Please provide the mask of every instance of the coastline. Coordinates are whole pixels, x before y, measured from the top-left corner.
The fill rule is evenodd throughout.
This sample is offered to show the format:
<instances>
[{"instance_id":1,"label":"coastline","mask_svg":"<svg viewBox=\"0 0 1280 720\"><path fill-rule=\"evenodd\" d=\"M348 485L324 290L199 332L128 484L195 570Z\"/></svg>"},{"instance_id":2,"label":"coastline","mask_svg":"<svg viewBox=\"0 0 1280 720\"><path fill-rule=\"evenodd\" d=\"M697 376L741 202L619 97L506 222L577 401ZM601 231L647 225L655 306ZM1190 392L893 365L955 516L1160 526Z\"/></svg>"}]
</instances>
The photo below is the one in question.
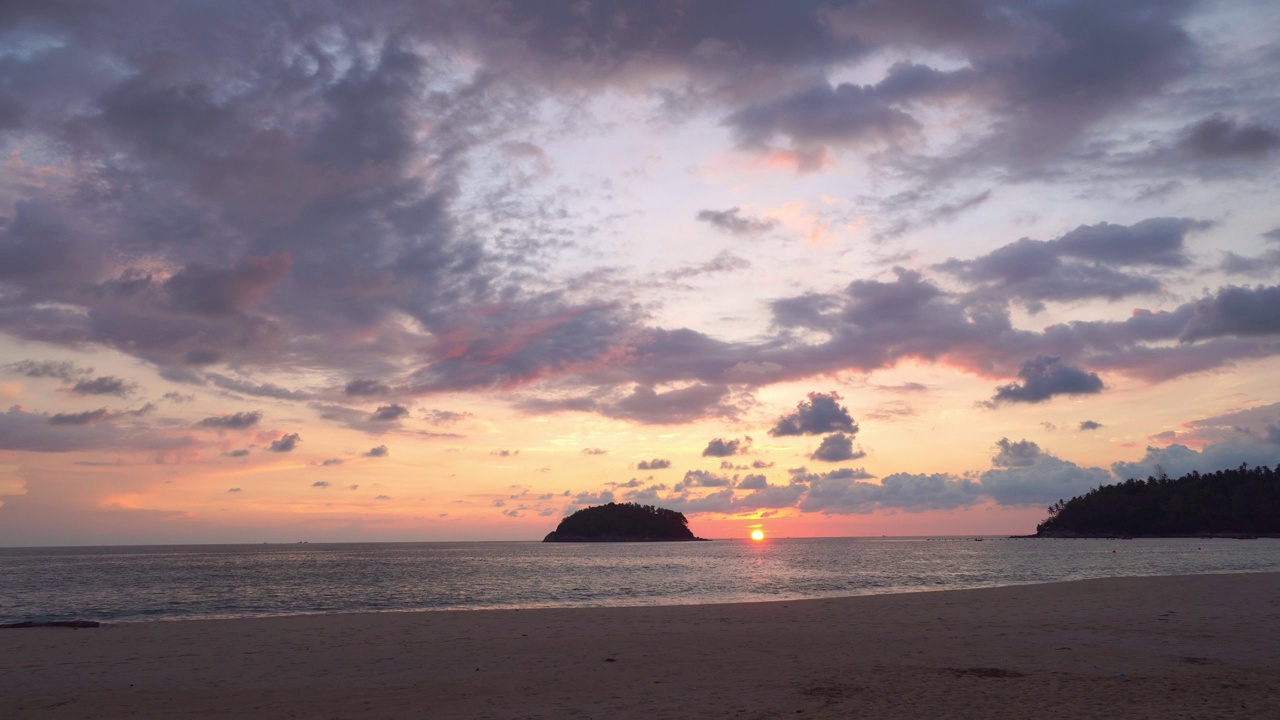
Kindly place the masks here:
<instances>
[{"instance_id":1,"label":"coastline","mask_svg":"<svg viewBox=\"0 0 1280 720\"><path fill-rule=\"evenodd\" d=\"M517 718L844 717L1280 717L1280 573L1111 578L977 589L734 604L370 613L118 624L95 629L40 628L4 631L0 665L0 716L15 718L173 717L219 713L240 717L381 717Z\"/></svg>"}]
</instances>

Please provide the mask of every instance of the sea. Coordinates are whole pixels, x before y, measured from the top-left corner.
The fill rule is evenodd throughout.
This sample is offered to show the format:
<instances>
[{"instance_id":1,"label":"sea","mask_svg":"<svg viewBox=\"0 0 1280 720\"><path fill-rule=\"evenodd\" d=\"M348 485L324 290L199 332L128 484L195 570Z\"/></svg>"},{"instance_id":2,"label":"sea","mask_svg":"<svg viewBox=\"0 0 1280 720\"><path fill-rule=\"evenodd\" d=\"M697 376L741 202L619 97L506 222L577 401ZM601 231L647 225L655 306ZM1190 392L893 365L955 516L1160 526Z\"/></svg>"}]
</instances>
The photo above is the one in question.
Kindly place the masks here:
<instances>
[{"instance_id":1,"label":"sea","mask_svg":"<svg viewBox=\"0 0 1280 720\"><path fill-rule=\"evenodd\" d=\"M360 612L732 603L1004 586L1103 577L1280 571L1280 539L1037 539L950 537L946 538L782 538L676 543L548 544L533 542L302 544L0 548L0 622L86 620L115 623Z\"/></svg>"}]
</instances>

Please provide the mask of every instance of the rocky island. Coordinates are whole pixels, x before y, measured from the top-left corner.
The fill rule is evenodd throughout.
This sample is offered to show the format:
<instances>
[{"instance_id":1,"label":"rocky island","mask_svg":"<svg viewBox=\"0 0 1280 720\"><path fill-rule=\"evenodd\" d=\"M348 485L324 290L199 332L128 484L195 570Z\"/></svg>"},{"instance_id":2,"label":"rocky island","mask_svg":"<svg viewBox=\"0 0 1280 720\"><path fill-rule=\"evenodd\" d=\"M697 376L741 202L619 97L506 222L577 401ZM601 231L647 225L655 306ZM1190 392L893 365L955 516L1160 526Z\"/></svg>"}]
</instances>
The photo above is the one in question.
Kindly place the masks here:
<instances>
[{"instance_id":1,"label":"rocky island","mask_svg":"<svg viewBox=\"0 0 1280 720\"><path fill-rule=\"evenodd\" d=\"M1241 466L1237 468L1204 474L1193 472L1173 480L1161 472L1159 476L1098 487L1069 501L1060 500L1048 508L1049 517L1037 526L1036 537L1237 537L1280 536L1280 468Z\"/></svg>"},{"instance_id":2,"label":"rocky island","mask_svg":"<svg viewBox=\"0 0 1280 720\"><path fill-rule=\"evenodd\" d=\"M605 505L589 507L577 511L562 520L556 529L545 537L543 542L633 542L656 541L698 541L704 539L695 537L688 527L688 521L682 513L662 508L634 503L610 503Z\"/></svg>"}]
</instances>

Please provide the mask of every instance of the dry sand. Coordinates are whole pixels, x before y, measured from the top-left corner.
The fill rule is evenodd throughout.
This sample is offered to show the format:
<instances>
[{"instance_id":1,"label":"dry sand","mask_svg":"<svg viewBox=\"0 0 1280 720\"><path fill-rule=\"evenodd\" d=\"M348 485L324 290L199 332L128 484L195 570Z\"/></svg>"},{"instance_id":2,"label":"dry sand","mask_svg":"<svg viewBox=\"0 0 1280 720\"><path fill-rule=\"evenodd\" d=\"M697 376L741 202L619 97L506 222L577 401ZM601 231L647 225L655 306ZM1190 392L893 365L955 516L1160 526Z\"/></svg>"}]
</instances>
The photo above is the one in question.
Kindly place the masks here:
<instances>
[{"instance_id":1,"label":"dry sand","mask_svg":"<svg viewBox=\"0 0 1280 720\"><path fill-rule=\"evenodd\" d=\"M1280 718L1280 573L1094 580L1019 587L732 605L398 613L124 624L84 630L50 628L0 631L0 718L685 718L1162 718Z\"/></svg>"}]
</instances>

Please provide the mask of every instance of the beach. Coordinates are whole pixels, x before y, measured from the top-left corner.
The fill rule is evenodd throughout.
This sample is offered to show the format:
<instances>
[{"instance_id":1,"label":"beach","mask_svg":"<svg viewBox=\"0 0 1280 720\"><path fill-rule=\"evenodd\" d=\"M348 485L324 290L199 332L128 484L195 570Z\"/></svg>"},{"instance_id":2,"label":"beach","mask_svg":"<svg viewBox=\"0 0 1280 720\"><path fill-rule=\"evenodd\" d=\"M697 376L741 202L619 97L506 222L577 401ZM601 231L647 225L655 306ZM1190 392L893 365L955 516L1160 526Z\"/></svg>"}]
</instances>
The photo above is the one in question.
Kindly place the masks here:
<instances>
[{"instance_id":1,"label":"beach","mask_svg":"<svg viewBox=\"0 0 1280 720\"><path fill-rule=\"evenodd\" d=\"M744 604L380 613L116 624L94 629L40 628L0 631L0 718L729 718L1280 718L1280 573L1086 580L1010 587Z\"/></svg>"}]
</instances>

